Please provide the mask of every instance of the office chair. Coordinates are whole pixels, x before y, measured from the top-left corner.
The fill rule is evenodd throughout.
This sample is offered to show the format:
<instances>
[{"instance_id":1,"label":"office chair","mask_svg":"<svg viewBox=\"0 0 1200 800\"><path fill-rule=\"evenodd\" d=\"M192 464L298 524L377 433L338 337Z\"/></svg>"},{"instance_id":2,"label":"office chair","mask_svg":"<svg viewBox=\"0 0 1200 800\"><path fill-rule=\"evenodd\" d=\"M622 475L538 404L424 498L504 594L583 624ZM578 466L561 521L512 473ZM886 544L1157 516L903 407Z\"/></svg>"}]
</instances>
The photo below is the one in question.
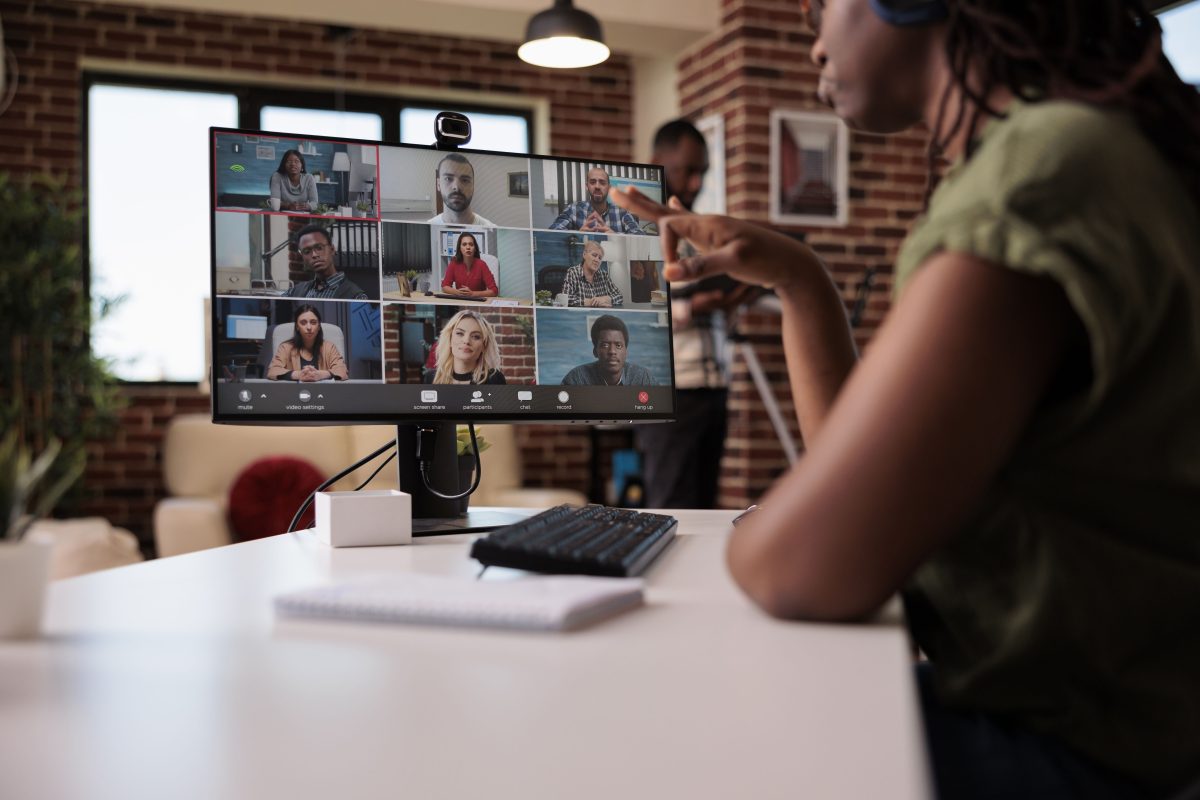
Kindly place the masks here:
<instances>
[{"instance_id":1,"label":"office chair","mask_svg":"<svg viewBox=\"0 0 1200 800\"><path fill-rule=\"evenodd\" d=\"M332 343L349 365L349 355L346 349L344 333L339 326L322 322L322 334L324 339ZM271 331L271 348L270 353L273 357L282 342L292 339L295 329L293 321L276 325Z\"/></svg>"},{"instance_id":2,"label":"office chair","mask_svg":"<svg viewBox=\"0 0 1200 800\"><path fill-rule=\"evenodd\" d=\"M495 255L487 253L481 253L479 257L487 266L493 278L497 285L499 296L504 294L500 286L499 262Z\"/></svg>"},{"instance_id":3,"label":"office chair","mask_svg":"<svg viewBox=\"0 0 1200 800\"><path fill-rule=\"evenodd\" d=\"M563 283L565 282L565 276L567 271L567 267L545 267L537 273L537 290L544 290L549 291L552 297L562 292Z\"/></svg>"}]
</instances>

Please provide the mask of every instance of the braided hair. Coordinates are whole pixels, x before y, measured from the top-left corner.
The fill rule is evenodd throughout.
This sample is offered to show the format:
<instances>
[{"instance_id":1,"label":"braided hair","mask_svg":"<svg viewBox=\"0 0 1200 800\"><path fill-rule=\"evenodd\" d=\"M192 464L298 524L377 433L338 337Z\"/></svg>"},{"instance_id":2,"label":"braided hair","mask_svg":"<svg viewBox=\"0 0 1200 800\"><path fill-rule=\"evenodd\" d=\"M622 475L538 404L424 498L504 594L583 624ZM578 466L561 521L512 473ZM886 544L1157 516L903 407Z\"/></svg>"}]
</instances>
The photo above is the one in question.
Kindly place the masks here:
<instances>
[{"instance_id":1,"label":"braided hair","mask_svg":"<svg viewBox=\"0 0 1200 800\"><path fill-rule=\"evenodd\" d=\"M1002 117L1004 113L988 104L987 99L996 88L1007 88L1015 96L1030 102L1048 98L1072 100L1128 112L1160 153L1178 169L1188 191L1200 204L1200 91L1181 80L1162 51L1162 28L1143 0L1037 0L1028 3L1009 0L947 0L946 55L954 80L942 96L934 131L945 131L930 138L929 161L931 180L946 144L966 126L969 159L982 116ZM946 125L950 94L957 88L972 101L970 109L961 104L955 118Z\"/></svg>"}]
</instances>

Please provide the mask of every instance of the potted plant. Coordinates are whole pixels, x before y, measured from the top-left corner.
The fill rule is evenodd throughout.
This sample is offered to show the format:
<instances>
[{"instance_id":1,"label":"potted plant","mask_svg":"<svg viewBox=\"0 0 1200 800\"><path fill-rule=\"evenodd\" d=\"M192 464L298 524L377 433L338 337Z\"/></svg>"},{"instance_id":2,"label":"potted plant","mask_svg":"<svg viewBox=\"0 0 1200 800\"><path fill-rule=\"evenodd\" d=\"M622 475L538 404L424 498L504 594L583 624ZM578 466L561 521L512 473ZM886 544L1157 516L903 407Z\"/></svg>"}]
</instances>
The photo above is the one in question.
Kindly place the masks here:
<instances>
[{"instance_id":1,"label":"potted plant","mask_svg":"<svg viewBox=\"0 0 1200 800\"><path fill-rule=\"evenodd\" d=\"M46 515L84 471L84 451L77 451L52 480L47 480L62 451L61 443L54 439L35 459L14 430L10 430L0 442L0 639L36 636L40 631L44 595L49 573L51 545L23 541L24 535L36 520Z\"/></svg>"},{"instance_id":2,"label":"potted plant","mask_svg":"<svg viewBox=\"0 0 1200 800\"><path fill-rule=\"evenodd\" d=\"M459 425L456 429L456 439L458 459L459 485L459 492L463 492L470 488L475 466L475 457L471 442L470 433L467 425ZM490 448L490 443L480 434L476 434L476 441L480 455ZM469 496L456 501L457 509L460 514L466 513L469 505Z\"/></svg>"},{"instance_id":3,"label":"potted plant","mask_svg":"<svg viewBox=\"0 0 1200 800\"><path fill-rule=\"evenodd\" d=\"M0 428L5 436L0 455L0 540L13 544L36 517L71 509L80 499L78 483L86 456L86 444L108 435L114 427L122 399L105 362L93 355L88 343L93 314L83 282L85 270L80 257L81 222L78 194L67 190L60 181L34 176L18 181L0 173L0 243L0 339L5 353L0 363ZM103 316L115 303L98 299L96 316ZM0 576L0 586L14 582ZM0 610L9 604L0 599Z\"/></svg>"},{"instance_id":4,"label":"potted plant","mask_svg":"<svg viewBox=\"0 0 1200 800\"><path fill-rule=\"evenodd\" d=\"M363 201L358 201L354 207L354 216L360 218L365 218L369 216L370 208L369 204Z\"/></svg>"},{"instance_id":5,"label":"potted plant","mask_svg":"<svg viewBox=\"0 0 1200 800\"><path fill-rule=\"evenodd\" d=\"M550 306L552 303L552 295L550 291L546 290L540 290L535 293L535 301L538 306Z\"/></svg>"},{"instance_id":6,"label":"potted plant","mask_svg":"<svg viewBox=\"0 0 1200 800\"><path fill-rule=\"evenodd\" d=\"M404 272L404 277L408 283L410 293L416 291L416 285L418 273L415 269L411 269Z\"/></svg>"}]
</instances>

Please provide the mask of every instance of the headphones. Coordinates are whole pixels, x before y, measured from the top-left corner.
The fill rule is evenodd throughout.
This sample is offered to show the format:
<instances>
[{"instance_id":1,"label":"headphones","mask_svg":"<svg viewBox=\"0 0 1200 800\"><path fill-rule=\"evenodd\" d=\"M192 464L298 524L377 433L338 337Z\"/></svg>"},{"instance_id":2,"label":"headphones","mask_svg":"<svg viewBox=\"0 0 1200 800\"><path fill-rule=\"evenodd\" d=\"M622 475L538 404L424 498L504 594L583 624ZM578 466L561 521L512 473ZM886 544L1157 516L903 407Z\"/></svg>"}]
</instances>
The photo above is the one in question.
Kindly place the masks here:
<instances>
[{"instance_id":1,"label":"headphones","mask_svg":"<svg viewBox=\"0 0 1200 800\"><path fill-rule=\"evenodd\" d=\"M943 0L870 0L870 6L877 16L892 25L902 27L923 25L941 21L947 17L948 11Z\"/></svg>"}]
</instances>

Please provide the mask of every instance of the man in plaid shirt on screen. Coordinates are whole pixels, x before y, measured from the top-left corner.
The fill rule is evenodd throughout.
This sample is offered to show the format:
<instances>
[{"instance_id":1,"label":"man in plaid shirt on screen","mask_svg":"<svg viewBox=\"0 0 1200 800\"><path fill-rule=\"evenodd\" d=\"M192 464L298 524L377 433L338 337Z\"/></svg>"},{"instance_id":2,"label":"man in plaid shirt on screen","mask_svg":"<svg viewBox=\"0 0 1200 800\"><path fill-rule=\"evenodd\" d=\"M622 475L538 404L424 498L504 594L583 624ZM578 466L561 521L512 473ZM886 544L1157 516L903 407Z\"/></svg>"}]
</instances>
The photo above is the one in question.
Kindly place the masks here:
<instances>
[{"instance_id":1,"label":"man in plaid shirt on screen","mask_svg":"<svg viewBox=\"0 0 1200 800\"><path fill-rule=\"evenodd\" d=\"M549 226L551 230L577 230L591 232L618 233L644 235L637 217L624 209L609 202L608 197L610 182L607 171L600 167L593 167L588 171L587 182L588 199L570 205L562 211L553 223Z\"/></svg>"},{"instance_id":2,"label":"man in plaid shirt on screen","mask_svg":"<svg viewBox=\"0 0 1200 800\"><path fill-rule=\"evenodd\" d=\"M604 253L602 245L598 241L590 240L584 244L583 258L581 264L570 267L565 276L562 290L567 296L569 306L611 307L620 307L623 303L623 297L611 279L607 269L602 267Z\"/></svg>"}]
</instances>

